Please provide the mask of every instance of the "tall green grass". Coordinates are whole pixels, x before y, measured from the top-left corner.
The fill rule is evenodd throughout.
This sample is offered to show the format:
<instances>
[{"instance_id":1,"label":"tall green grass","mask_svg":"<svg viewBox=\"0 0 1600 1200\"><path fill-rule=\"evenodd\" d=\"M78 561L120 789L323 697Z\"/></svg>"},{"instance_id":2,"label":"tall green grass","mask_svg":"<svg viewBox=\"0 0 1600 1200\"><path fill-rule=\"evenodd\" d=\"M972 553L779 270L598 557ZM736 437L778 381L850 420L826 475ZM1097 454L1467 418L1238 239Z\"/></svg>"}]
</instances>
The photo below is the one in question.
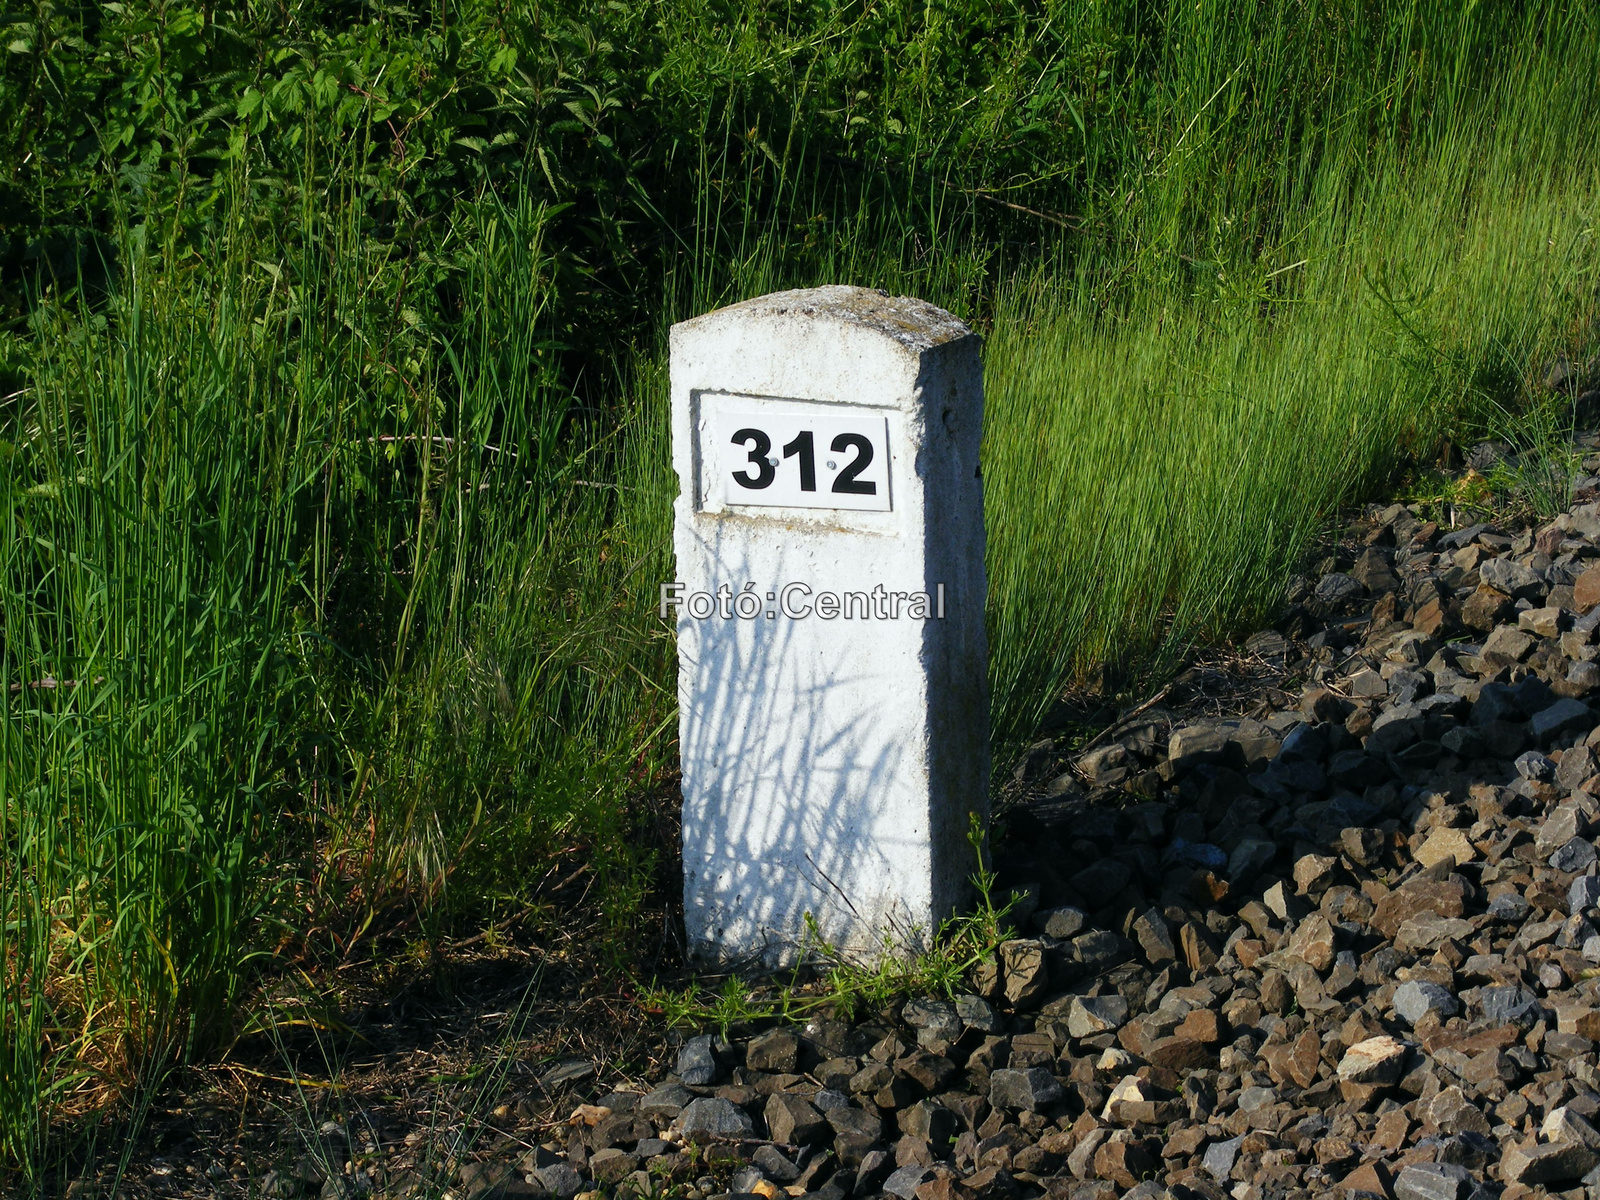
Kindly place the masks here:
<instances>
[{"instance_id":1,"label":"tall green grass","mask_svg":"<svg viewBox=\"0 0 1600 1200\"><path fill-rule=\"evenodd\" d=\"M669 185L620 218L615 196L541 196L547 165L456 199L426 236L393 228L408 185L374 175L365 147L300 123L293 168L261 181L246 155L220 171L168 232L127 195L106 293L41 291L33 308L26 387L0 405L0 704L0 1156L36 1180L79 1115L122 1101L178 1058L227 1043L256 979L287 964L352 955L380 930L414 937L515 913L556 923L579 898L627 935L672 849L641 835L640 798L671 775L674 647L654 615L656 584L671 575L664 334L671 320L775 288L845 281L926 295L985 330L993 688L1001 737L1020 740L1064 683L1109 663L1129 682L1202 640L1268 616L1301 552L1339 509L1439 442L1529 403L1545 355L1594 347L1600 178L1600 20L1587 6L1204 2L1168 5L1064 3L1042 12L675 5L659 10L661 128L674 130Z\"/></svg>"},{"instance_id":2,"label":"tall green grass","mask_svg":"<svg viewBox=\"0 0 1600 1200\"><path fill-rule=\"evenodd\" d=\"M45 312L44 353L11 430L0 546L5 721L0 726L5 976L0 981L0 1149L15 1162L38 1165L49 1118L113 1100L143 1082L145 1067L226 1044L237 1024L236 1001L262 959L346 953L373 926L429 931L454 902L522 907L536 900L541 871L590 864L597 898L625 925L656 849L633 841L626 798L666 751L668 644L650 622L655 578L666 569L660 504L620 513L619 487L661 487L661 478L616 479L614 441L551 379L542 210L488 202L459 214L459 236L476 249L460 289L470 316L451 343L410 336L349 230L333 229L330 245L263 260L258 242L219 241L205 272L164 276L133 236L125 287L106 312Z\"/></svg>"},{"instance_id":3,"label":"tall green grass","mask_svg":"<svg viewBox=\"0 0 1600 1200\"><path fill-rule=\"evenodd\" d=\"M1340 506L1362 496L1412 456L1431 462L1445 437L1489 434L1506 415L1540 400L1545 365L1558 349L1587 355L1600 346L1600 159L1590 151L1596 132L1596 42L1570 47L1568 57L1541 57L1531 37L1515 72L1441 110L1409 145L1351 137L1340 129L1364 114L1325 114L1325 148L1300 205L1273 211L1275 232L1252 257L1223 256L1189 272L1187 293L1146 276L1124 287L1113 304L1100 303L1094 272L1117 269L1108 255L1070 275L1035 275L1002 299L989 346L987 467L994 669L1000 729L1024 733L1063 683L1102 663L1118 667L1125 682L1196 643L1271 617L1291 571ZM1188 205L1191 181L1155 181L1143 202L1174 214ZM1211 202L1219 224L1230 219L1226 203Z\"/></svg>"}]
</instances>

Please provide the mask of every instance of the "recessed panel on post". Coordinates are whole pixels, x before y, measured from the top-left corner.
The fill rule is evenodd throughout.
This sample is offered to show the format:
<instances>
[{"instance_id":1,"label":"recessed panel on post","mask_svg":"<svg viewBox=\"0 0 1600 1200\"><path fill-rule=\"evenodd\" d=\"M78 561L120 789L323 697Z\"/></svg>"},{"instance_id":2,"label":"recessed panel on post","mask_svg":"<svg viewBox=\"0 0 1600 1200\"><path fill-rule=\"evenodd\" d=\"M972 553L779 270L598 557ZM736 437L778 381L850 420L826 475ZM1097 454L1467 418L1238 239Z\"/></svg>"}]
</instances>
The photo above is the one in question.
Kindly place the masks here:
<instances>
[{"instance_id":1,"label":"recessed panel on post","mask_svg":"<svg viewBox=\"0 0 1600 1200\"><path fill-rule=\"evenodd\" d=\"M960 901L977 862L966 835L987 813L988 721L982 485L978 454L983 414L979 339L956 318L924 302L856 288L830 287L766 296L679 324L672 329L673 455L681 489L675 509L676 579L662 585L661 611L675 619L678 644L685 918L691 953L701 960L774 966L794 959L810 935L861 958L877 957L887 945L913 950Z\"/></svg>"},{"instance_id":2,"label":"recessed panel on post","mask_svg":"<svg viewBox=\"0 0 1600 1200\"><path fill-rule=\"evenodd\" d=\"M705 482L715 499L727 508L795 508L882 511L892 510L891 450L886 413L865 408L722 396L703 399L700 460L706 469Z\"/></svg>"}]
</instances>

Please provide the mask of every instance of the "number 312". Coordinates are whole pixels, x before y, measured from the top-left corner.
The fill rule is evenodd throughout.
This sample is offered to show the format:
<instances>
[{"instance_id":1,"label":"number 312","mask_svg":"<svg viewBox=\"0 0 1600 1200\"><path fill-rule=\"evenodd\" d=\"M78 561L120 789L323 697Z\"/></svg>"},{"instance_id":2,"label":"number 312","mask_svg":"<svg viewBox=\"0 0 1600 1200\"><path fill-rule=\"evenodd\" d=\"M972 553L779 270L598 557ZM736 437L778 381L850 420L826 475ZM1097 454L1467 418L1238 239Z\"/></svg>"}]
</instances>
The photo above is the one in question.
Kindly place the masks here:
<instances>
[{"instance_id":1,"label":"number 312","mask_svg":"<svg viewBox=\"0 0 1600 1200\"><path fill-rule=\"evenodd\" d=\"M854 450L854 456L837 475L830 490L834 493L868 495L877 495L877 487L874 481L862 480L858 477L873 462L874 450L871 441L862 434L842 433L833 438L829 448L836 453ZM746 446L749 464L756 472L735 471L732 478L743 487L753 490L765 489L773 483L776 475L777 460L768 457L771 447L771 438L759 428L747 427L737 431L731 439L732 444ZM817 492L815 456L813 432L800 431L782 450L783 458L799 457L800 491Z\"/></svg>"}]
</instances>

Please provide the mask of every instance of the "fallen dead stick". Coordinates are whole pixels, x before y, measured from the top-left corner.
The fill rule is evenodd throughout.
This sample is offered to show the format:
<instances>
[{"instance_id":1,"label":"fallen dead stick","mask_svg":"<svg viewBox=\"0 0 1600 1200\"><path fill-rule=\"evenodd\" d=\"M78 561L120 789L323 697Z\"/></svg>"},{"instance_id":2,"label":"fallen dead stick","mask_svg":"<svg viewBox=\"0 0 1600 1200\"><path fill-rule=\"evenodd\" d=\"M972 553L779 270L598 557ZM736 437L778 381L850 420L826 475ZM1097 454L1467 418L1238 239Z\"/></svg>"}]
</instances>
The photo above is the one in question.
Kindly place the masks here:
<instances>
[{"instance_id":1,"label":"fallen dead stick","mask_svg":"<svg viewBox=\"0 0 1600 1200\"><path fill-rule=\"evenodd\" d=\"M1141 714L1157 704L1169 694L1173 685L1170 682L1149 699L1120 717L1078 751L1076 755L1080 758L1098 745L1117 729L1131 719Z\"/></svg>"},{"instance_id":2,"label":"fallen dead stick","mask_svg":"<svg viewBox=\"0 0 1600 1200\"><path fill-rule=\"evenodd\" d=\"M24 690L24 688L33 689L52 690L60 688L76 688L84 682L76 679L60 680L47 676L38 680L30 681L25 684L21 683L10 684L10 690L14 693ZM104 683L106 677L96 676L90 682L94 684Z\"/></svg>"},{"instance_id":3,"label":"fallen dead stick","mask_svg":"<svg viewBox=\"0 0 1600 1200\"><path fill-rule=\"evenodd\" d=\"M289 1076L280 1076L232 1063L222 1063L222 1067L227 1070L252 1076L269 1081L298 1087L319 1088L328 1088L337 1091L346 1089L347 1085L337 1081L320 1081L296 1074Z\"/></svg>"}]
</instances>

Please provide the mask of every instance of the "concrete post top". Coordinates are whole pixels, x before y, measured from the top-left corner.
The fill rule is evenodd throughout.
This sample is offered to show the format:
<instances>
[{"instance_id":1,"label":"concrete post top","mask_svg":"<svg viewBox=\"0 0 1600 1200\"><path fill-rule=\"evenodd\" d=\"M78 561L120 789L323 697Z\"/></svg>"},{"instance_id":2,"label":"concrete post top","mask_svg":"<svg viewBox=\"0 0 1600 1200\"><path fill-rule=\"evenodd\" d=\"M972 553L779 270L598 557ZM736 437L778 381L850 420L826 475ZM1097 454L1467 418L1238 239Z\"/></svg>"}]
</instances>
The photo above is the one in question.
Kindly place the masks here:
<instances>
[{"instance_id":1,"label":"concrete post top","mask_svg":"<svg viewBox=\"0 0 1600 1200\"><path fill-rule=\"evenodd\" d=\"M925 301L910 297L894 297L881 290L838 285L773 293L732 305L672 326L672 340L713 333L730 324L787 317L850 326L880 334L917 353L976 335L966 324L945 310Z\"/></svg>"}]
</instances>

